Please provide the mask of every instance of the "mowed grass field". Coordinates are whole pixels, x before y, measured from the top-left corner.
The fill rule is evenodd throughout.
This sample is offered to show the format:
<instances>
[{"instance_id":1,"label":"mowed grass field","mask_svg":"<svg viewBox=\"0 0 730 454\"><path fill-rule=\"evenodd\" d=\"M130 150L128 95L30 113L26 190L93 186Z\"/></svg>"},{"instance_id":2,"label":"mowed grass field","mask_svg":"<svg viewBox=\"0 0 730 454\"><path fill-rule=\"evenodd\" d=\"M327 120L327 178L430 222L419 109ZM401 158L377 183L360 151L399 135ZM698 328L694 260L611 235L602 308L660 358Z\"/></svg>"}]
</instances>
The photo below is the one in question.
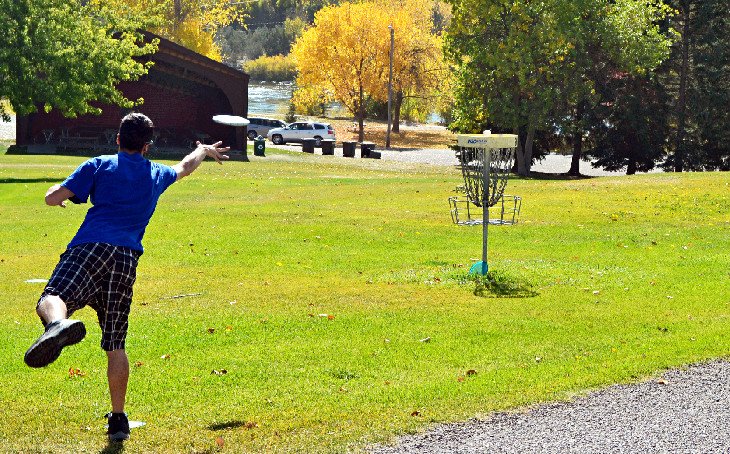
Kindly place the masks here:
<instances>
[{"instance_id":1,"label":"mowed grass field","mask_svg":"<svg viewBox=\"0 0 730 454\"><path fill-rule=\"evenodd\" d=\"M123 447L129 453L282 452L358 452L372 443L393 441L395 435L422 430L437 422L457 421L546 401L561 400L610 384L648 379L664 369L730 354L730 180L727 173L646 175L570 180L512 179L506 192L524 197L520 224L490 228L491 283L467 279L468 268L481 252L481 228L452 225L447 200L462 178L456 169L337 158L269 150L266 157L217 165L209 162L163 195L145 237L146 251L140 262L126 350L132 363L127 409L130 419L146 422ZM0 155L0 326L3 330L0 345L0 452L122 452L121 446L107 446L103 416L109 409L105 356L99 347L100 334L93 310L85 309L75 315L87 323L88 336L45 369L33 370L24 365L22 355L42 330L33 308L43 285L26 280L47 278L85 215L86 206L46 207L43 194L84 160L78 157Z\"/></svg>"}]
</instances>

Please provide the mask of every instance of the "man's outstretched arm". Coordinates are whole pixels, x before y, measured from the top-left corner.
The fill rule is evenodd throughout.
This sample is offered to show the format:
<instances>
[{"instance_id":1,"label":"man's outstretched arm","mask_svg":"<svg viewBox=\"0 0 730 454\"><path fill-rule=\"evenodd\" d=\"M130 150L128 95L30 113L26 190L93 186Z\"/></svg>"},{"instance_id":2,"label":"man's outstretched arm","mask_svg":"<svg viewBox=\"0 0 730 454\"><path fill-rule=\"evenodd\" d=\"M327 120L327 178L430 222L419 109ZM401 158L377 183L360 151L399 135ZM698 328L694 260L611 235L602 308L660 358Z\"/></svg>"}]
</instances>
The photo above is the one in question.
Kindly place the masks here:
<instances>
[{"instance_id":1,"label":"man's outstretched arm","mask_svg":"<svg viewBox=\"0 0 730 454\"><path fill-rule=\"evenodd\" d=\"M60 206L64 208L66 207L65 201L75 195L74 193L65 187L60 185L61 184L57 184L49 188L45 196L45 201L47 205L52 206Z\"/></svg>"},{"instance_id":2,"label":"man's outstretched arm","mask_svg":"<svg viewBox=\"0 0 730 454\"><path fill-rule=\"evenodd\" d=\"M178 181L194 172L207 156L216 160L220 165L222 160L226 160L230 157L222 153L229 151L230 147L219 147L222 143L220 141L212 145L205 145L198 142L195 150L189 154L179 163L171 167L177 172L177 181Z\"/></svg>"}]
</instances>

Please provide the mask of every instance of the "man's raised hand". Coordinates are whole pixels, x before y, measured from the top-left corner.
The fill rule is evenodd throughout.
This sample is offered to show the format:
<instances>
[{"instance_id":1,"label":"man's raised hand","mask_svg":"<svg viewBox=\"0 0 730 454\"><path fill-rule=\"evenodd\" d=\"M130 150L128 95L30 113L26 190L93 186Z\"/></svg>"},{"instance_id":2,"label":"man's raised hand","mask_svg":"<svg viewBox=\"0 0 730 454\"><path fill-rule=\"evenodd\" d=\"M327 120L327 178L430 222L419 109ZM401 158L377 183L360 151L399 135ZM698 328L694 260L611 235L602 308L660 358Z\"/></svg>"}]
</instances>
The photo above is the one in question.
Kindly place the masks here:
<instances>
[{"instance_id":1,"label":"man's raised hand","mask_svg":"<svg viewBox=\"0 0 730 454\"><path fill-rule=\"evenodd\" d=\"M230 156L223 154L230 150L230 147L221 147L222 141L219 141L211 145L205 145L198 141L196 147L201 148L205 151L206 156L210 157L220 164L222 164L221 160L228 160Z\"/></svg>"}]
</instances>

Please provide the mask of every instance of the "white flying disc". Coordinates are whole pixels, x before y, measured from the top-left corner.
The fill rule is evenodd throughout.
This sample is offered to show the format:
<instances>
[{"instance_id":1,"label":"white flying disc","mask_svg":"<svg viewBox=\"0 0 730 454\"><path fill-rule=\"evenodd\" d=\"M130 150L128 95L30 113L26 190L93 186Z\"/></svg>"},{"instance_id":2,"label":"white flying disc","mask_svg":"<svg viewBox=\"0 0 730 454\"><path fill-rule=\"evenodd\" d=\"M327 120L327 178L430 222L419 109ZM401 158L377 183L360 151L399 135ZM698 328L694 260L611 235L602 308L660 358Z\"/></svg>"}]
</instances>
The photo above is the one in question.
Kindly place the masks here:
<instances>
[{"instance_id":1,"label":"white flying disc","mask_svg":"<svg viewBox=\"0 0 730 454\"><path fill-rule=\"evenodd\" d=\"M245 118L240 116L226 115L217 115L212 117L212 120L217 123L226 125L239 127L240 126L246 126L251 122Z\"/></svg>"}]
</instances>

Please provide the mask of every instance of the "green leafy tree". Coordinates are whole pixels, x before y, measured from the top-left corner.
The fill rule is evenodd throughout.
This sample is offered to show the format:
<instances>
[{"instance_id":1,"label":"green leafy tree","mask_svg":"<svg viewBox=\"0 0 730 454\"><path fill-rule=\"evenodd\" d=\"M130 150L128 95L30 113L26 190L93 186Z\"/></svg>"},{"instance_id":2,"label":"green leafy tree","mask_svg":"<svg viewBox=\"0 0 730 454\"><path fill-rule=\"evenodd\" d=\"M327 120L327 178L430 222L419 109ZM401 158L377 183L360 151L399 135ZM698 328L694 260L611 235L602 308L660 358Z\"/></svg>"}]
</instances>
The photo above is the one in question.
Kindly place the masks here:
<instances>
[{"instance_id":1,"label":"green leafy tree","mask_svg":"<svg viewBox=\"0 0 730 454\"><path fill-rule=\"evenodd\" d=\"M625 170L628 175L652 170L664 158L665 154L669 108L666 94L657 80L656 74L640 75L632 75L628 73L614 73L612 77L606 79L604 84L597 87L602 102L587 111L586 118L593 147L586 153L597 160L592 165L611 171Z\"/></svg>"},{"instance_id":2,"label":"green leafy tree","mask_svg":"<svg viewBox=\"0 0 730 454\"><path fill-rule=\"evenodd\" d=\"M655 68L668 53L670 42L655 24L669 12L665 6L651 0L549 0L540 2L501 0L451 0L453 17L447 38L447 53L456 67L458 80L453 128L458 131L477 132L488 126L504 131L512 131L520 136L516 157L519 175L528 175L533 157L534 141L539 130L548 129L568 118L581 118L579 108L589 102L595 102L592 73L595 66L608 56L616 68L638 74ZM582 139L582 119L573 129Z\"/></svg>"},{"instance_id":3,"label":"green leafy tree","mask_svg":"<svg viewBox=\"0 0 730 454\"><path fill-rule=\"evenodd\" d=\"M145 74L151 64L136 59L152 53L156 50L156 43L145 43L137 28L152 24L145 18L137 16L125 8L112 10L105 5L69 0L0 0L0 28L4 31L0 36L0 98L7 99L15 112L20 115L26 115L41 109L48 111L56 109L69 116L101 112L90 102L95 101L131 107L135 102L124 97L116 85L121 81L134 80ZM7 117L4 107L0 103L0 114Z\"/></svg>"}]
</instances>

